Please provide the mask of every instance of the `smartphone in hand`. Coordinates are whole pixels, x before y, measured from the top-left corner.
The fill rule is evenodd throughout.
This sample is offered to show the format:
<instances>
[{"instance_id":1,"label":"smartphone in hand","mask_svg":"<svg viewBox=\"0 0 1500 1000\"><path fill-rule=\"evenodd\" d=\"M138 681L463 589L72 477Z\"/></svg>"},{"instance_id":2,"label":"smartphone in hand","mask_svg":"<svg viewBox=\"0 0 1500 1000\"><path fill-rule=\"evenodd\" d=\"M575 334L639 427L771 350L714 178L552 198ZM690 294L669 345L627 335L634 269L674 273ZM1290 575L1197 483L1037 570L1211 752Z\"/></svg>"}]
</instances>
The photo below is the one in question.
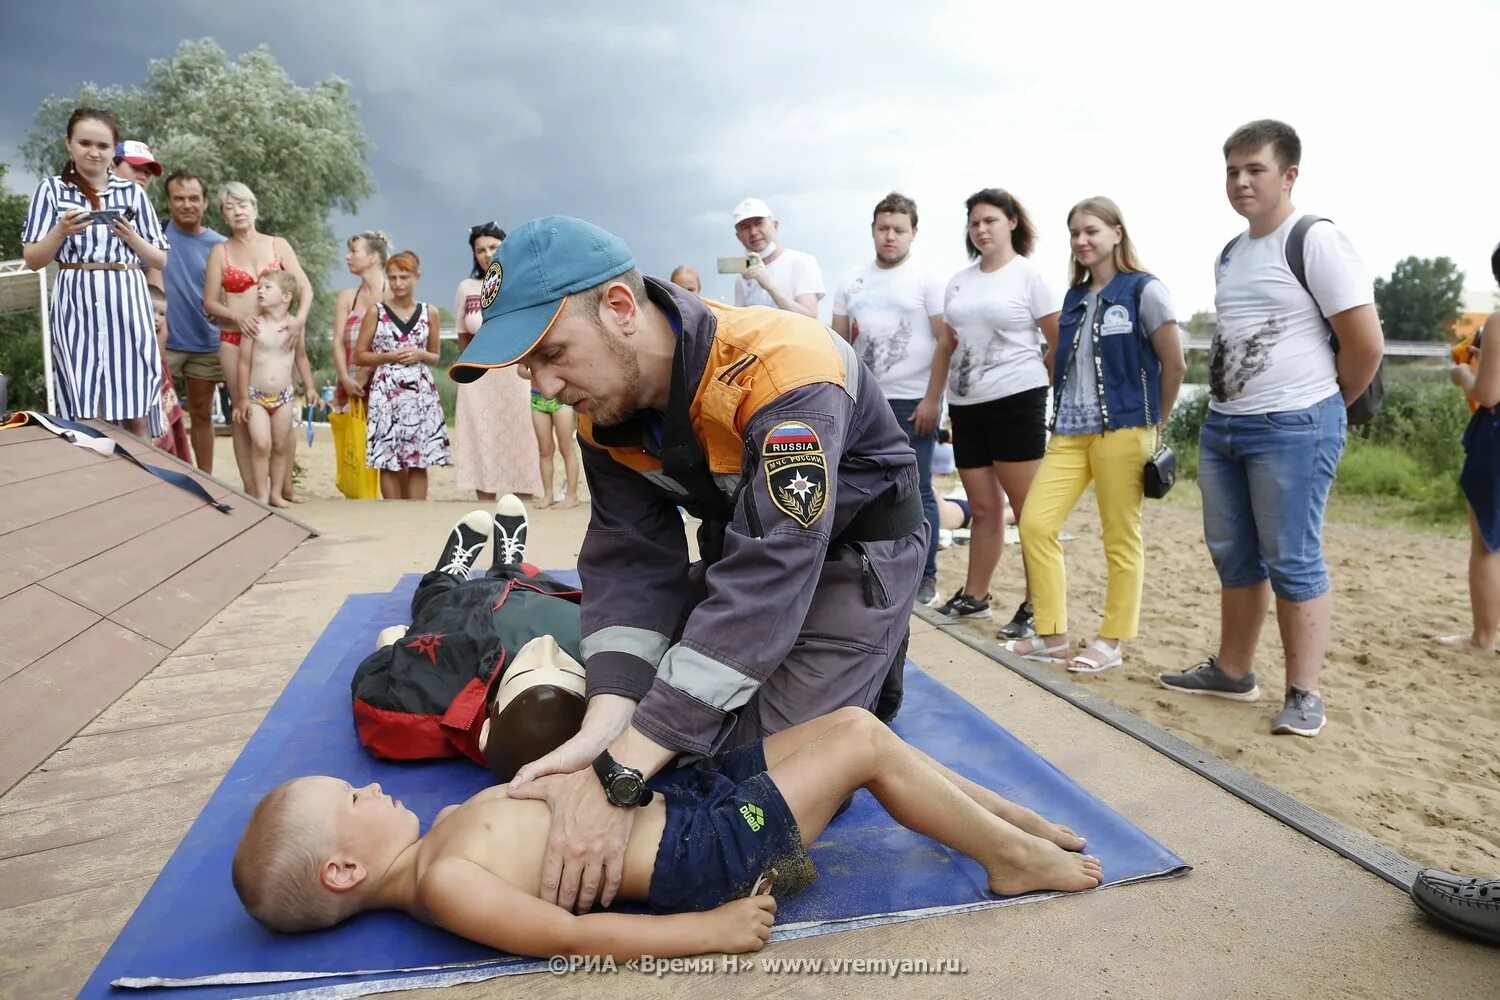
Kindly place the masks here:
<instances>
[{"instance_id":1,"label":"smartphone in hand","mask_svg":"<svg viewBox=\"0 0 1500 1000\"><path fill-rule=\"evenodd\" d=\"M734 257L721 257L717 259L717 269L719 274L742 274L755 264L756 257L742 255Z\"/></svg>"},{"instance_id":2,"label":"smartphone in hand","mask_svg":"<svg viewBox=\"0 0 1500 1000\"><path fill-rule=\"evenodd\" d=\"M115 209L104 209L89 212L89 218L93 224L111 225L118 219L126 216L125 210Z\"/></svg>"}]
</instances>

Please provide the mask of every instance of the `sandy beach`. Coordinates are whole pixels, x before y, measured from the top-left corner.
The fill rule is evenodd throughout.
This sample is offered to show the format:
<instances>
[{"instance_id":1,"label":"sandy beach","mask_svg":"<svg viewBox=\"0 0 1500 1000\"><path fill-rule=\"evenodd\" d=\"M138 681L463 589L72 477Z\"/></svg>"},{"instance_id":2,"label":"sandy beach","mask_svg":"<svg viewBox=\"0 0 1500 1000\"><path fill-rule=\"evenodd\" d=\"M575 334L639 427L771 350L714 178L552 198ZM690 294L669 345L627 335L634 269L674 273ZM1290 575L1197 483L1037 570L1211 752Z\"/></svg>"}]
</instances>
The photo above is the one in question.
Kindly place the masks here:
<instances>
[{"instance_id":1,"label":"sandy beach","mask_svg":"<svg viewBox=\"0 0 1500 1000\"><path fill-rule=\"evenodd\" d=\"M1324 535L1335 588L1334 634L1322 685L1330 721L1319 738L1272 737L1268 726L1283 693L1282 649L1273 614L1266 622L1256 666L1263 695L1256 705L1176 695L1157 685L1156 673L1188 667L1213 651L1218 632L1218 583L1203 542L1193 483L1184 483L1170 502L1148 502L1146 513L1147 574L1141 638L1128 644L1125 665L1100 675L1068 677L1387 844L1418 863L1488 873L1500 870L1500 659L1436 647L1430 637L1467 629L1466 540L1390 528L1331 522ZM1071 619L1075 641L1090 639L1102 609L1105 568L1093 495L1088 493L1066 526ZM1008 546L994 581L995 620L968 625L990 637L1023 597L1018 546ZM300 448L301 490L312 498L335 498L331 439L324 427L312 448ZM536 512L537 530L581 537L589 515L587 502L576 509ZM951 594L963 581L968 549L957 545L940 553L939 593ZM472 499L456 488L453 468L437 468L429 476L433 501ZM216 467L222 478L234 477L228 438L217 439ZM451 520L454 508L445 504L432 516Z\"/></svg>"}]
</instances>

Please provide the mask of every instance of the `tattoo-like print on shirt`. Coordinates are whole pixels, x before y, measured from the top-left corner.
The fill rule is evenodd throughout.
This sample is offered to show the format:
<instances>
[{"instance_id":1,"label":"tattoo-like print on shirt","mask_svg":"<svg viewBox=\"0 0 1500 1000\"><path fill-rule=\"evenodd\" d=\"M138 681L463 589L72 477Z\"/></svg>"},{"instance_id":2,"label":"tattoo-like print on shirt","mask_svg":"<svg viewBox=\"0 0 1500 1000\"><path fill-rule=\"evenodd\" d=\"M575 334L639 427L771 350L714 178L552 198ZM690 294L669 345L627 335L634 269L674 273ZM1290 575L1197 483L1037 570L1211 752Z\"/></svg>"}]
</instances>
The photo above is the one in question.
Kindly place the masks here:
<instances>
[{"instance_id":1,"label":"tattoo-like print on shirt","mask_svg":"<svg viewBox=\"0 0 1500 1000\"><path fill-rule=\"evenodd\" d=\"M909 320L903 317L899 322L895 331L888 337L859 337L862 342L861 359L877 378L883 375L896 365L904 361L908 355L912 332Z\"/></svg>"},{"instance_id":2,"label":"tattoo-like print on shirt","mask_svg":"<svg viewBox=\"0 0 1500 1000\"><path fill-rule=\"evenodd\" d=\"M1250 336L1231 341L1216 335L1212 342L1209 354L1210 386L1213 400L1224 402L1238 397L1252 379L1266 371L1270 364L1272 349L1285 333L1278 319L1273 317Z\"/></svg>"}]
</instances>

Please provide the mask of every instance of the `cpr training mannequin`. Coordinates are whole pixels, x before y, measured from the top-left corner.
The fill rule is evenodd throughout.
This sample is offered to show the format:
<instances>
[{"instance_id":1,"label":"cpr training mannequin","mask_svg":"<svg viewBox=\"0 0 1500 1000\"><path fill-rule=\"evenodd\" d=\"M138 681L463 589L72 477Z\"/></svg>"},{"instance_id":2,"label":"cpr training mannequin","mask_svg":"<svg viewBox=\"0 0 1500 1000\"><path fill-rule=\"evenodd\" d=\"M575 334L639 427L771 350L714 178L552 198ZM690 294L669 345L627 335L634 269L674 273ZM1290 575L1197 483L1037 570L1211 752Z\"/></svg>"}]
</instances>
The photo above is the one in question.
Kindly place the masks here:
<instances>
[{"instance_id":1,"label":"cpr training mannequin","mask_svg":"<svg viewBox=\"0 0 1500 1000\"><path fill-rule=\"evenodd\" d=\"M423 577L411 602L411 626L393 626L380 632L376 650L357 668L351 685L356 726L362 743L377 756L393 759L418 759L463 755L490 769L498 781L509 781L519 767L548 753L578 731L584 712L584 674L579 662L578 588L547 576L524 561L527 524L524 507L514 495L502 496L493 519L484 511L473 511L454 526L435 568ZM468 577L492 531L494 540L493 563L484 577Z\"/></svg>"}]
</instances>

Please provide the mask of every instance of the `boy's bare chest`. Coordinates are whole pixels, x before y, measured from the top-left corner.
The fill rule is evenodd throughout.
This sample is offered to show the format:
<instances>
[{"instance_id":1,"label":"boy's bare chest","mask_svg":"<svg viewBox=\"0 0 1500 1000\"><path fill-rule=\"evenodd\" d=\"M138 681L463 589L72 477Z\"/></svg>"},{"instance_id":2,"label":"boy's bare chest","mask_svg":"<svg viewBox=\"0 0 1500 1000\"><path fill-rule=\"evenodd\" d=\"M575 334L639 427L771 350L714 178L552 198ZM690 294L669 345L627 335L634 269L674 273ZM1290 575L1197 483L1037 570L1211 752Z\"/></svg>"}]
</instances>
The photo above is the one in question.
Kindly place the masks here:
<instances>
[{"instance_id":1,"label":"boy's bare chest","mask_svg":"<svg viewBox=\"0 0 1500 1000\"><path fill-rule=\"evenodd\" d=\"M461 857L486 869L517 888L534 895L539 891L542 862L551 822L551 811L545 802L511 799L498 793L492 797L476 797L436 824L428 835L423 853L425 864L444 856Z\"/></svg>"}]
</instances>

